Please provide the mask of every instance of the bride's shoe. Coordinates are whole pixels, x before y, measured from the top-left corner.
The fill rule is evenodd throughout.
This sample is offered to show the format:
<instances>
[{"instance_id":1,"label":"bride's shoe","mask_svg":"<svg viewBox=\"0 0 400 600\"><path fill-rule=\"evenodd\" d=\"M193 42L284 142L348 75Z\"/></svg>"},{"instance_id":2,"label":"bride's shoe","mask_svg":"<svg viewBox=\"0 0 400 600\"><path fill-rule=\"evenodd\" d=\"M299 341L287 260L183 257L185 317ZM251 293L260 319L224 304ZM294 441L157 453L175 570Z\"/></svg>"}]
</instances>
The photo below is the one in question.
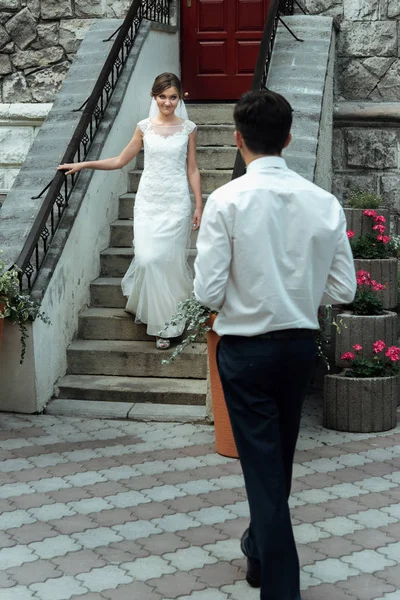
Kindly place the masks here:
<instances>
[{"instance_id":1,"label":"bride's shoe","mask_svg":"<svg viewBox=\"0 0 400 600\"><path fill-rule=\"evenodd\" d=\"M160 350L166 350L170 348L170 340L165 338L157 337L156 340L156 348Z\"/></svg>"}]
</instances>

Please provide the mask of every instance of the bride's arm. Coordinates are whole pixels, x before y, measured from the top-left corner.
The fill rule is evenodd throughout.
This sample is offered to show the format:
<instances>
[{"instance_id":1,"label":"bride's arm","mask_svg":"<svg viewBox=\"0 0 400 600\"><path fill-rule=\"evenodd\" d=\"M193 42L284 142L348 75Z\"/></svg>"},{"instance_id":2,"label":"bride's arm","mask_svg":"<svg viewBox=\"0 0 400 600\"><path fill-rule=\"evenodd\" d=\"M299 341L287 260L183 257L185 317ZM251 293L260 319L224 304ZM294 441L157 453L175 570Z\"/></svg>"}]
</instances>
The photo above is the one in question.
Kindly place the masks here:
<instances>
[{"instance_id":1,"label":"bride's arm","mask_svg":"<svg viewBox=\"0 0 400 600\"><path fill-rule=\"evenodd\" d=\"M95 161L89 161L77 163L69 163L60 165L57 170L66 171L67 176L83 169L104 170L115 170L120 169L127 165L138 153L141 150L143 141L143 135L140 127L137 127L133 136L129 143L122 151L119 156L112 158Z\"/></svg>"},{"instance_id":2,"label":"bride's arm","mask_svg":"<svg viewBox=\"0 0 400 600\"><path fill-rule=\"evenodd\" d=\"M189 135L188 148L187 167L188 179L195 198L196 206L195 212L193 218L193 225L195 229L198 229L200 225L203 208L200 173L198 167L196 154L197 136L196 129Z\"/></svg>"}]
</instances>

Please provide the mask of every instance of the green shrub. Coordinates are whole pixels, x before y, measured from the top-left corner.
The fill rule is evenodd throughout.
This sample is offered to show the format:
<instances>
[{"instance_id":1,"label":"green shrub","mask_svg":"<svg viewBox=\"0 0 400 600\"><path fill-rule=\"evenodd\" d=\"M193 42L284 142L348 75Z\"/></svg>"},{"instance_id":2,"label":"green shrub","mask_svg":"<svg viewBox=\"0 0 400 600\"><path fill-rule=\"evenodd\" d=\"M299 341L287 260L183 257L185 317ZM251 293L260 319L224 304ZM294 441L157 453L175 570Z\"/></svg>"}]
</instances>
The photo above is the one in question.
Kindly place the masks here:
<instances>
[{"instance_id":1,"label":"green shrub","mask_svg":"<svg viewBox=\"0 0 400 600\"><path fill-rule=\"evenodd\" d=\"M350 191L346 201L346 204L352 208L363 209L376 209L380 207L381 203L381 197L375 194L362 189L358 187L353 187Z\"/></svg>"}]
</instances>

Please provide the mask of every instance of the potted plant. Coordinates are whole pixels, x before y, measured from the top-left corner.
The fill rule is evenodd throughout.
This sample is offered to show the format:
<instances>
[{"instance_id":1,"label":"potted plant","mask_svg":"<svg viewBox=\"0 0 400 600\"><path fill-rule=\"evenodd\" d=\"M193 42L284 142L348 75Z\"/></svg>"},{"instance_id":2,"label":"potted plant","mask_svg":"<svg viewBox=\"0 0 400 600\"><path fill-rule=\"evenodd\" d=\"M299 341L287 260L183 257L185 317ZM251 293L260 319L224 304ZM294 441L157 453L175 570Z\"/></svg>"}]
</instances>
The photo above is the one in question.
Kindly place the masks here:
<instances>
[{"instance_id":1,"label":"potted plant","mask_svg":"<svg viewBox=\"0 0 400 600\"><path fill-rule=\"evenodd\" d=\"M344 208L348 227L354 234L355 241L359 237L368 233L372 233L372 228L373 224L365 213L365 210L375 210L379 208L380 215L384 217L387 222L390 218L390 213L388 209L380 209L381 201L380 196L357 187L351 189Z\"/></svg>"},{"instance_id":2,"label":"potted plant","mask_svg":"<svg viewBox=\"0 0 400 600\"><path fill-rule=\"evenodd\" d=\"M163 364L168 365L184 351L186 347L206 335L208 356L210 384L213 409L216 441L216 449L219 454L233 458L239 458L234 440L221 382L218 371L216 354L219 337L212 329L217 313L201 305L193 296L180 303L177 312L164 328L186 322L186 336L167 359L162 360Z\"/></svg>"},{"instance_id":3,"label":"potted plant","mask_svg":"<svg viewBox=\"0 0 400 600\"><path fill-rule=\"evenodd\" d=\"M372 227L372 233L366 233L356 238L354 231L350 229L347 232L351 244L356 271L362 270L371 273L371 278L377 281L382 281L386 283L386 289L382 294L383 307L388 310L397 306L397 292L396 288L397 276L397 258L394 258L396 252L390 236L386 235L386 218L372 209L368 209L363 211L364 216L371 221Z\"/></svg>"},{"instance_id":4,"label":"potted plant","mask_svg":"<svg viewBox=\"0 0 400 600\"><path fill-rule=\"evenodd\" d=\"M18 325L20 332L21 349L20 364L22 364L26 353L26 341L28 334L26 325L27 321L33 321L38 318L47 323L50 322L40 309L40 305L31 299L29 295L21 294L19 277L20 271L16 266L7 270L4 261L0 259L0 341L2 340L3 326L4 319L8 319L12 323Z\"/></svg>"},{"instance_id":5,"label":"potted plant","mask_svg":"<svg viewBox=\"0 0 400 600\"><path fill-rule=\"evenodd\" d=\"M385 338L387 343L391 345L397 341L397 313L384 310L382 299L382 295L388 287L371 278L371 273L361 270L357 274L357 289L355 297L352 303L343 307L337 316L342 326L336 337L335 354L335 361L337 366L346 366L346 362L342 357L348 347L352 346L353 340L361 341L363 345L362 357L367 358L373 358L372 345L374 340Z\"/></svg>"},{"instance_id":6,"label":"potted plant","mask_svg":"<svg viewBox=\"0 0 400 600\"><path fill-rule=\"evenodd\" d=\"M394 428L397 423L397 405L399 394L399 370L400 348L393 346L389 346L382 340L377 340L372 345L372 358L365 358L360 355L364 347L358 343L354 344L351 351L345 352L341 357L348 365L340 374L326 376L324 388L323 425L328 428L340 431L357 432L373 432L384 431Z\"/></svg>"}]
</instances>

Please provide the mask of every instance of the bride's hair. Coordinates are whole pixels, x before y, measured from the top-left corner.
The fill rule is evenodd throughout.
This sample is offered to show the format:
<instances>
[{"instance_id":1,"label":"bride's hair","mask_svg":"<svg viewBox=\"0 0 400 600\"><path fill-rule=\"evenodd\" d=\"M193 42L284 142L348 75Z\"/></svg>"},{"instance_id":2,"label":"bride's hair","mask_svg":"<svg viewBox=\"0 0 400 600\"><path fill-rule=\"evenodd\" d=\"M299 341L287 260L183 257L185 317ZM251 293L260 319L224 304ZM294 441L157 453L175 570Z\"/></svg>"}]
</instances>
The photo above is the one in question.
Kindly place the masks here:
<instances>
[{"instance_id":1,"label":"bride's hair","mask_svg":"<svg viewBox=\"0 0 400 600\"><path fill-rule=\"evenodd\" d=\"M151 96L154 97L158 96L164 92L167 89L171 87L175 87L178 92L179 98L182 99L183 93L182 85L180 80L175 74L166 72L157 76L153 84L151 92Z\"/></svg>"}]
</instances>

